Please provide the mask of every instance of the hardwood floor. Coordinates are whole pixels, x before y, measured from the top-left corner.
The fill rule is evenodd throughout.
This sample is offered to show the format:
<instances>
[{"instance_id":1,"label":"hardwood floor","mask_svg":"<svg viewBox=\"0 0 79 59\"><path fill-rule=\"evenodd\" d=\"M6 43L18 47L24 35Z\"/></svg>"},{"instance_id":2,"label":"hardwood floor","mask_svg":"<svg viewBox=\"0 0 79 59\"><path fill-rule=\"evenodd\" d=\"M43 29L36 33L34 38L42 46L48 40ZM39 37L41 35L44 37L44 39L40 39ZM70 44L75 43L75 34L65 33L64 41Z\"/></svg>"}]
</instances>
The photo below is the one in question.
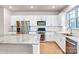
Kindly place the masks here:
<instances>
[{"instance_id":1,"label":"hardwood floor","mask_svg":"<svg viewBox=\"0 0 79 59\"><path fill-rule=\"evenodd\" d=\"M56 43L48 42L41 42L40 45L40 54L63 54L63 53L57 45Z\"/></svg>"}]
</instances>

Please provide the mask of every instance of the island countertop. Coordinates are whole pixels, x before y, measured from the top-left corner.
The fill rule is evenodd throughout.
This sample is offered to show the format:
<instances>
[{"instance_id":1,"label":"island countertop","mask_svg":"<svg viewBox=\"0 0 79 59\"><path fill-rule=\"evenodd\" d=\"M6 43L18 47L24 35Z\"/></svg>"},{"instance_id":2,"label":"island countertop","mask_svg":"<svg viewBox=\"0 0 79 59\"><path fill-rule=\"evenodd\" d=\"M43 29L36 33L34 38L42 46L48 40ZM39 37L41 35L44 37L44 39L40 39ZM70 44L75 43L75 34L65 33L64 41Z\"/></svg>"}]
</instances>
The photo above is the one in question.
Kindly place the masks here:
<instances>
[{"instance_id":1,"label":"island countertop","mask_svg":"<svg viewBox=\"0 0 79 59\"><path fill-rule=\"evenodd\" d=\"M1 43L14 44L39 44L40 42L40 35L38 34L20 34L16 35L8 35L0 36L0 45Z\"/></svg>"}]
</instances>

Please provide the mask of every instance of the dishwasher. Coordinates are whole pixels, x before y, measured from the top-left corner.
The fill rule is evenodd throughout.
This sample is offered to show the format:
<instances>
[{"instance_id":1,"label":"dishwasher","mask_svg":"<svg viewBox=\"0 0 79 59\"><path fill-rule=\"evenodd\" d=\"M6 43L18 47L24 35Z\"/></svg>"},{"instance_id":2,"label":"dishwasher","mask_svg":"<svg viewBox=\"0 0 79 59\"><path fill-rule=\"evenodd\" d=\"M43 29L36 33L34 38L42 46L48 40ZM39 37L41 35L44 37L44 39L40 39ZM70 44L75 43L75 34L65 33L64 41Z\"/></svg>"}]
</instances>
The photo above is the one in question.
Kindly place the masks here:
<instances>
[{"instance_id":1,"label":"dishwasher","mask_svg":"<svg viewBox=\"0 0 79 59\"><path fill-rule=\"evenodd\" d=\"M74 41L68 38L65 39L67 39L66 42L66 54L77 54L77 42Z\"/></svg>"}]
</instances>

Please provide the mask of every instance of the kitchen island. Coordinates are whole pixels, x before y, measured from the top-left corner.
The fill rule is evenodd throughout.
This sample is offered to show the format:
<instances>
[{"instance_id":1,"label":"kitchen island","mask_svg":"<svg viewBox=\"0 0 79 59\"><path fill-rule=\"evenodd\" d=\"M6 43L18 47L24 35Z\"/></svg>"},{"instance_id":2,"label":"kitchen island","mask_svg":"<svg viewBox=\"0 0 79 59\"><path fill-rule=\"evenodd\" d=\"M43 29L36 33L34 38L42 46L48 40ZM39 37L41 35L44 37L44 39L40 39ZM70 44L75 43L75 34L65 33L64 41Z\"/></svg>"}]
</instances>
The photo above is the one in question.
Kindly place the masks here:
<instances>
[{"instance_id":1,"label":"kitchen island","mask_svg":"<svg viewBox=\"0 0 79 59\"><path fill-rule=\"evenodd\" d=\"M29 54L33 54L31 53L35 54L39 54L40 50L39 52L40 39L40 35L36 34L18 34L14 35L4 35L0 36L0 53L7 53L11 54L12 53L17 54L15 53L20 53L23 54L21 53Z\"/></svg>"}]
</instances>

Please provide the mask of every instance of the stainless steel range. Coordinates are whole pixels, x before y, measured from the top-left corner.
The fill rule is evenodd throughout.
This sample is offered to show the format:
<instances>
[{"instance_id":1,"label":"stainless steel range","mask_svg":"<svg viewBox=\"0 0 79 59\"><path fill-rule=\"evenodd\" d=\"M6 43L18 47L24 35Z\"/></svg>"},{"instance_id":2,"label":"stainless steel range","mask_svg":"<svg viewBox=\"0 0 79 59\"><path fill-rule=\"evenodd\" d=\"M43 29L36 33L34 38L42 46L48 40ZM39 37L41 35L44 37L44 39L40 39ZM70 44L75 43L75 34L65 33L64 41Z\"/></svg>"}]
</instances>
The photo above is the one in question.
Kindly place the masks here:
<instances>
[{"instance_id":1,"label":"stainless steel range","mask_svg":"<svg viewBox=\"0 0 79 59\"><path fill-rule=\"evenodd\" d=\"M42 41L46 40L45 39L45 30L46 32L45 28L38 28L38 34L41 34L40 39Z\"/></svg>"},{"instance_id":2,"label":"stainless steel range","mask_svg":"<svg viewBox=\"0 0 79 59\"><path fill-rule=\"evenodd\" d=\"M37 21L38 30L37 28L38 35L39 34L41 34L40 39L42 41L46 40L45 39L45 35L46 27L45 29L46 23L46 21Z\"/></svg>"}]
</instances>

